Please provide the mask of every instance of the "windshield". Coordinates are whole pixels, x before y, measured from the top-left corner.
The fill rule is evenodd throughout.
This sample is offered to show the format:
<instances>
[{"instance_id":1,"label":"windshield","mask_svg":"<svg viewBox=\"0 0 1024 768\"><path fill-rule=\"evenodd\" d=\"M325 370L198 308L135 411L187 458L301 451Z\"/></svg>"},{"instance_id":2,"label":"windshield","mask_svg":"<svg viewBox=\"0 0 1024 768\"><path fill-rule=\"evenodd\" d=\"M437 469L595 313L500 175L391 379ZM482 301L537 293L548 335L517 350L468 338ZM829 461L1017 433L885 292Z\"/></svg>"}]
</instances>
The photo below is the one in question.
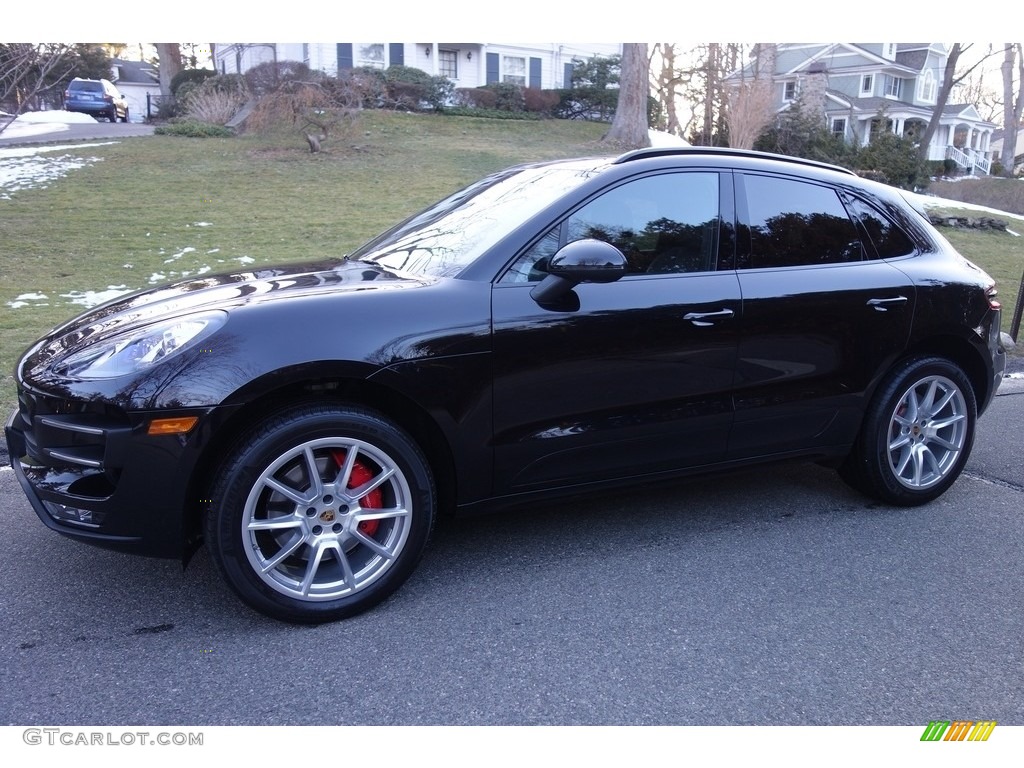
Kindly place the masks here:
<instances>
[{"instance_id":1,"label":"windshield","mask_svg":"<svg viewBox=\"0 0 1024 768\"><path fill-rule=\"evenodd\" d=\"M351 255L349 259L375 262L392 270L433 277L450 277L456 275L517 226L607 166L608 160L588 159L555 164L516 167L486 177L419 213L363 246Z\"/></svg>"}]
</instances>

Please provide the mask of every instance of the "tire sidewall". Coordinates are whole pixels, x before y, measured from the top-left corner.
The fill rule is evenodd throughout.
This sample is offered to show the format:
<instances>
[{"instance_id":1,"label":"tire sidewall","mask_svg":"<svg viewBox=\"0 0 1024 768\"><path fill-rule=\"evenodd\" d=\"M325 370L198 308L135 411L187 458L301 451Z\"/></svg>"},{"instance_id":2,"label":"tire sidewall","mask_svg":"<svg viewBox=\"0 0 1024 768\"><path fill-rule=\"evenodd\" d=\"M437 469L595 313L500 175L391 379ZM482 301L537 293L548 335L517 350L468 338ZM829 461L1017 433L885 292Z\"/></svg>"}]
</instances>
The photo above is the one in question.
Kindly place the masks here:
<instances>
[{"instance_id":1,"label":"tire sidewall","mask_svg":"<svg viewBox=\"0 0 1024 768\"><path fill-rule=\"evenodd\" d=\"M214 503L207 521L207 542L214 558L231 587L251 607L275 618L298 623L319 623L352 616L376 605L393 593L412 573L423 554L433 526L436 494L428 464L419 448L406 433L379 415L364 409L342 407L316 406L297 409L272 419L240 440L215 482L211 498ZM395 562L371 584L350 595L333 600L301 601L278 592L253 571L243 544L242 522L248 497L255 483L266 468L285 452L306 441L328 437L362 440L375 446L388 455L405 476L411 496L412 512L408 537Z\"/></svg>"}]
</instances>

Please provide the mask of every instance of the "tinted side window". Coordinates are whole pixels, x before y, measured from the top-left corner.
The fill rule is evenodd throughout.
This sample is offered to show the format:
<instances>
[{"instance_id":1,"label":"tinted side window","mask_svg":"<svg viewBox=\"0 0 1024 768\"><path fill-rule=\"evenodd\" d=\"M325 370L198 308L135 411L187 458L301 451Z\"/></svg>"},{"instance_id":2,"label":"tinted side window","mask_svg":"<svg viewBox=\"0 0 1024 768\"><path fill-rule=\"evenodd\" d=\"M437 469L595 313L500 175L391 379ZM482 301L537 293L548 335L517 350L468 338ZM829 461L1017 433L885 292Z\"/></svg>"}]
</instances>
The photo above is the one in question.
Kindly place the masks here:
<instances>
[{"instance_id":1,"label":"tinted side window","mask_svg":"<svg viewBox=\"0 0 1024 768\"><path fill-rule=\"evenodd\" d=\"M873 244L880 258L893 258L909 255L915 252L916 248L910 238L897 226L867 203L857 198L850 198L850 206L853 212L859 219Z\"/></svg>"},{"instance_id":2,"label":"tinted side window","mask_svg":"<svg viewBox=\"0 0 1024 768\"><path fill-rule=\"evenodd\" d=\"M626 256L629 274L663 274L715 270L719 227L719 177L717 173L687 172L644 177L615 187L589 202L547 233L516 262L504 278L505 282L535 281L543 278L545 260L567 243L586 238L598 239L616 246Z\"/></svg>"},{"instance_id":3,"label":"tinted side window","mask_svg":"<svg viewBox=\"0 0 1024 768\"><path fill-rule=\"evenodd\" d=\"M763 176L745 175L743 181L745 187L750 237L750 255L740 265L750 268L805 266L856 261L863 259L863 248L856 229L835 190L823 186L787 179Z\"/></svg>"}]
</instances>

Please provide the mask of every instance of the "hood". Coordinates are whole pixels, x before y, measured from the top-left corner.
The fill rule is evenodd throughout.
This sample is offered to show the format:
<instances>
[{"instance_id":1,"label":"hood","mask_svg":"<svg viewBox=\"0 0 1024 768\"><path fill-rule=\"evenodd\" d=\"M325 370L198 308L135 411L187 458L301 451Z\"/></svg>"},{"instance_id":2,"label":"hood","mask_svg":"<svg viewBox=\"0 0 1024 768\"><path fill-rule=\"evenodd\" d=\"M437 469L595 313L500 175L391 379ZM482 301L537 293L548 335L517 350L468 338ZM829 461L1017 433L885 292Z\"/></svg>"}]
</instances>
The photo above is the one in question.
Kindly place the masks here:
<instances>
[{"instance_id":1,"label":"hood","mask_svg":"<svg viewBox=\"0 0 1024 768\"><path fill-rule=\"evenodd\" d=\"M285 265L244 272L207 276L174 283L120 297L88 311L51 331L25 355L23 362L28 370L73 352L87 344L166 319L209 310L227 310L251 303L272 301L295 296L356 291L397 289L424 285L433 281L390 271L378 265L363 262L330 260L323 262Z\"/></svg>"}]
</instances>

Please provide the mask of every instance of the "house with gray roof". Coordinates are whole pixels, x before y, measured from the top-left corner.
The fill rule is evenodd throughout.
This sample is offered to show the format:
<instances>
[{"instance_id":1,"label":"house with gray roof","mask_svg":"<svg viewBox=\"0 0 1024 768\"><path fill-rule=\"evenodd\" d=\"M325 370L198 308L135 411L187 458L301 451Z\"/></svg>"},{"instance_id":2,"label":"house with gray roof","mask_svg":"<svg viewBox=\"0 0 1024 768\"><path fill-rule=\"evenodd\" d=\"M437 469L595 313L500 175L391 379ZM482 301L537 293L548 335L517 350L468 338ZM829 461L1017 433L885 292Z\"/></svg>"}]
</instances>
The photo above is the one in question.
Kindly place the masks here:
<instances>
[{"instance_id":1,"label":"house with gray roof","mask_svg":"<svg viewBox=\"0 0 1024 768\"><path fill-rule=\"evenodd\" d=\"M122 95L127 99L129 119L133 122L141 122L148 115L147 104L149 98L158 99L160 94L158 70L154 65L141 61L132 61L116 58L111 60L111 81Z\"/></svg>"},{"instance_id":2,"label":"house with gray roof","mask_svg":"<svg viewBox=\"0 0 1024 768\"><path fill-rule=\"evenodd\" d=\"M782 112L798 102L802 109L819 113L832 133L860 145L866 145L875 131L883 130L911 138L922 136L932 116L950 49L942 43L781 43L758 45L748 66L730 76L733 81L749 78L770 78L774 87L776 111ZM969 104L946 104L938 127L930 142L927 154L929 160L952 160L963 172L988 174L991 166L991 141L996 125L982 119L976 108Z\"/></svg>"}]
</instances>

